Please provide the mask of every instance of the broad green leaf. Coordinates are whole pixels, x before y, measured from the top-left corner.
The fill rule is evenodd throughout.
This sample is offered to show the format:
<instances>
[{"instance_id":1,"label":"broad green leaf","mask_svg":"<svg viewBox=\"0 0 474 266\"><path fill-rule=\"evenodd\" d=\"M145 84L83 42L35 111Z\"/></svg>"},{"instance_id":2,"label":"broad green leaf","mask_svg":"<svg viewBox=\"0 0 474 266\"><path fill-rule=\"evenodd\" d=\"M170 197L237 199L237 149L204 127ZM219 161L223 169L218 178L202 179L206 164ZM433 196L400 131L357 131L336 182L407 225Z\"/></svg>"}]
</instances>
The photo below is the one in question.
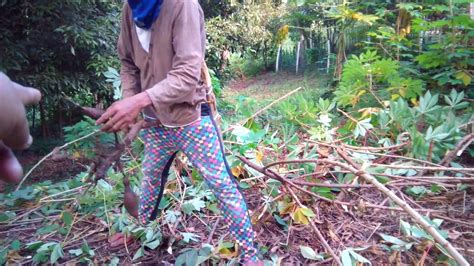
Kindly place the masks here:
<instances>
[{"instance_id":1,"label":"broad green leaf","mask_svg":"<svg viewBox=\"0 0 474 266\"><path fill-rule=\"evenodd\" d=\"M144 248L142 247L140 247L135 254L132 259L132 261L134 261L142 257L143 255L144 257Z\"/></svg>"},{"instance_id":2,"label":"broad green leaf","mask_svg":"<svg viewBox=\"0 0 474 266\"><path fill-rule=\"evenodd\" d=\"M30 250L36 250L40 248L44 243L41 241L36 241L34 242L33 242L26 244L26 248Z\"/></svg>"},{"instance_id":3,"label":"broad green leaf","mask_svg":"<svg viewBox=\"0 0 474 266\"><path fill-rule=\"evenodd\" d=\"M17 251L20 250L21 246L21 242L19 240L15 240L10 244L12 245L10 245L12 249Z\"/></svg>"},{"instance_id":4,"label":"broad green leaf","mask_svg":"<svg viewBox=\"0 0 474 266\"><path fill-rule=\"evenodd\" d=\"M282 225L285 229L285 231L288 227L288 225L285 220L282 219L279 215L275 214L273 214L273 216L277 222L278 224Z\"/></svg>"},{"instance_id":5,"label":"broad green leaf","mask_svg":"<svg viewBox=\"0 0 474 266\"><path fill-rule=\"evenodd\" d=\"M73 222L73 216L70 212L66 211L63 211L61 215L61 217L63 221L66 226L71 226Z\"/></svg>"},{"instance_id":6,"label":"broad green leaf","mask_svg":"<svg viewBox=\"0 0 474 266\"><path fill-rule=\"evenodd\" d=\"M193 233L180 233L183 237L183 241L187 243L189 243L191 241L198 242L199 240L199 236Z\"/></svg>"},{"instance_id":7,"label":"broad green leaf","mask_svg":"<svg viewBox=\"0 0 474 266\"><path fill-rule=\"evenodd\" d=\"M9 211L5 211L5 212L0 214L0 222L5 222L16 217L16 214L13 212Z\"/></svg>"},{"instance_id":8,"label":"broad green leaf","mask_svg":"<svg viewBox=\"0 0 474 266\"><path fill-rule=\"evenodd\" d=\"M111 185L106 181L102 179L101 179L97 182L97 186L101 188L106 192L111 192L113 189Z\"/></svg>"},{"instance_id":9,"label":"broad green leaf","mask_svg":"<svg viewBox=\"0 0 474 266\"><path fill-rule=\"evenodd\" d=\"M304 207L302 208L301 209L301 210L305 216L311 218L316 216L312 210L308 208Z\"/></svg>"},{"instance_id":10,"label":"broad green leaf","mask_svg":"<svg viewBox=\"0 0 474 266\"><path fill-rule=\"evenodd\" d=\"M68 251L68 253L69 253L77 257L82 255L83 254L83 250L80 248L78 249L73 249Z\"/></svg>"},{"instance_id":11,"label":"broad green leaf","mask_svg":"<svg viewBox=\"0 0 474 266\"><path fill-rule=\"evenodd\" d=\"M117 257L113 257L110 261L108 265L106 266L118 266L120 262L120 259Z\"/></svg>"},{"instance_id":12,"label":"broad green leaf","mask_svg":"<svg viewBox=\"0 0 474 266\"><path fill-rule=\"evenodd\" d=\"M367 259L361 255L352 250L349 250L349 252L353 258L357 261L362 263L366 263L370 265L371 265L371 262Z\"/></svg>"},{"instance_id":13,"label":"broad green leaf","mask_svg":"<svg viewBox=\"0 0 474 266\"><path fill-rule=\"evenodd\" d=\"M303 257L307 259L314 260L322 260L325 258L322 256L317 254L311 247L305 246L300 246L300 250Z\"/></svg>"},{"instance_id":14,"label":"broad green leaf","mask_svg":"<svg viewBox=\"0 0 474 266\"><path fill-rule=\"evenodd\" d=\"M402 220L400 220L400 229L405 236L411 236L411 225L408 223Z\"/></svg>"},{"instance_id":15,"label":"broad green leaf","mask_svg":"<svg viewBox=\"0 0 474 266\"><path fill-rule=\"evenodd\" d=\"M193 266L197 265L198 254L196 250L192 249L194 250L190 250L178 256L175 262L175 266L184 266L182 265L189 266Z\"/></svg>"},{"instance_id":16,"label":"broad green leaf","mask_svg":"<svg viewBox=\"0 0 474 266\"><path fill-rule=\"evenodd\" d=\"M382 234L382 232L380 235L383 239L384 240L392 244L399 245L404 245L408 244L408 243L397 238L386 234Z\"/></svg>"},{"instance_id":17,"label":"broad green leaf","mask_svg":"<svg viewBox=\"0 0 474 266\"><path fill-rule=\"evenodd\" d=\"M188 201L184 203L182 208L184 213L189 215L190 214L194 211L199 211L206 206L204 201L200 198L195 198L193 199Z\"/></svg>"},{"instance_id":18,"label":"broad green leaf","mask_svg":"<svg viewBox=\"0 0 474 266\"><path fill-rule=\"evenodd\" d=\"M166 210L165 219L167 223L173 224L177 222L178 218L181 214L179 211L169 210L167 212Z\"/></svg>"},{"instance_id":19,"label":"broad green leaf","mask_svg":"<svg viewBox=\"0 0 474 266\"><path fill-rule=\"evenodd\" d=\"M341 252L341 258L343 266L352 266L352 259L348 249L347 249Z\"/></svg>"},{"instance_id":20,"label":"broad green leaf","mask_svg":"<svg viewBox=\"0 0 474 266\"><path fill-rule=\"evenodd\" d=\"M64 255L64 253L62 247L60 243L58 243L53 246L53 249L51 253L50 260L51 264L54 264L59 259L63 257Z\"/></svg>"},{"instance_id":21,"label":"broad green leaf","mask_svg":"<svg viewBox=\"0 0 474 266\"><path fill-rule=\"evenodd\" d=\"M156 239L158 240L155 240L151 242L146 243L145 246L149 248L154 250L155 249L161 244L161 240L160 239Z\"/></svg>"},{"instance_id":22,"label":"broad green leaf","mask_svg":"<svg viewBox=\"0 0 474 266\"><path fill-rule=\"evenodd\" d=\"M38 230L37 228L36 234L46 234L50 233L59 229L61 227L57 224L50 224L52 225L47 225L39 228Z\"/></svg>"}]
</instances>

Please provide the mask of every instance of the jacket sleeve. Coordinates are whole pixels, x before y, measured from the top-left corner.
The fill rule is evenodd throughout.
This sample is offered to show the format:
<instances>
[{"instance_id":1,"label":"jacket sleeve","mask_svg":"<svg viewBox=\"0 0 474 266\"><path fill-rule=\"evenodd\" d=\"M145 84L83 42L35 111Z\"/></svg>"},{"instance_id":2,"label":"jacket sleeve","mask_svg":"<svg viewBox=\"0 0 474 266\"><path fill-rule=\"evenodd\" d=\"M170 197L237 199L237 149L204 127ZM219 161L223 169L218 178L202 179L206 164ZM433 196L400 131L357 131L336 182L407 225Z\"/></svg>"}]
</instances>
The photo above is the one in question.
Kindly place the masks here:
<instances>
[{"instance_id":1,"label":"jacket sleeve","mask_svg":"<svg viewBox=\"0 0 474 266\"><path fill-rule=\"evenodd\" d=\"M133 50L131 34L132 34L131 27L129 19L130 15L130 10L126 2L123 7L121 25L121 29L118 41L118 53L121 64L120 75L122 86L122 93L123 98L131 97L141 91L140 76L140 70L135 64L133 60Z\"/></svg>"},{"instance_id":2,"label":"jacket sleeve","mask_svg":"<svg viewBox=\"0 0 474 266\"><path fill-rule=\"evenodd\" d=\"M167 74L166 78L146 91L151 99L155 109L160 109L163 104L171 104L186 101L193 93L198 85L203 58L203 49L201 41L202 39L201 32L202 16L198 2L195 0L178 1L178 5L172 29L172 39L174 52L175 52L172 63L172 68Z\"/></svg>"}]
</instances>

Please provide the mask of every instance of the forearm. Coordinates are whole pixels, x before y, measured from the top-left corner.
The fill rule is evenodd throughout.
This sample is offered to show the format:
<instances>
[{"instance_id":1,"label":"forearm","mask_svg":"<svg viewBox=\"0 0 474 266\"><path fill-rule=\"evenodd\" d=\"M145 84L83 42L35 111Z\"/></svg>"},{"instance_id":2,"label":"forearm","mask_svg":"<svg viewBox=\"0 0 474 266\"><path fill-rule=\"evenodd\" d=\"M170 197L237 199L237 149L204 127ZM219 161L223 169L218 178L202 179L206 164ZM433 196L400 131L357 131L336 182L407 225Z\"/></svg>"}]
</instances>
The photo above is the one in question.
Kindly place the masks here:
<instances>
[{"instance_id":1,"label":"forearm","mask_svg":"<svg viewBox=\"0 0 474 266\"><path fill-rule=\"evenodd\" d=\"M149 96L148 93L144 92L142 92L130 97L132 97L135 100L137 105L141 110L147 107L152 105L152 101Z\"/></svg>"}]
</instances>

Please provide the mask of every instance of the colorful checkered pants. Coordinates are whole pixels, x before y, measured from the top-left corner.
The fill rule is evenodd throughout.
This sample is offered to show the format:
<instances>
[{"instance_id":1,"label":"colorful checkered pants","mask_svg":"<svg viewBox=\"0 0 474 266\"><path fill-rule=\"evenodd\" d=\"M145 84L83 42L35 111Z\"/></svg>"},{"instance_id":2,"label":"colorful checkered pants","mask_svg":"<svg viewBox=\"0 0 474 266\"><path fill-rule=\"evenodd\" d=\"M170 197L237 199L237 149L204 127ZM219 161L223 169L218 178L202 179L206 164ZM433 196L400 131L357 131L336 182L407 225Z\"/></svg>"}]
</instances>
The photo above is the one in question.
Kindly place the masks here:
<instances>
[{"instance_id":1,"label":"colorful checkered pants","mask_svg":"<svg viewBox=\"0 0 474 266\"><path fill-rule=\"evenodd\" d=\"M141 132L145 145L145 155L143 166L144 178L142 182L142 191L139 203L139 220L144 223L156 219L158 208L158 202L163 193L164 187L160 189L162 183L166 183L168 172L172 162L177 152L182 151L204 178L207 184L213 191L217 199L224 218L225 223L229 225L229 230L238 243L242 262L252 262L257 261L257 251L254 241L254 233L248 213L247 207L242 195L238 189L234 178L231 173L223 152L223 146L216 125L210 116L204 116L198 121L185 127L171 128L161 126L145 129Z\"/></svg>"}]
</instances>

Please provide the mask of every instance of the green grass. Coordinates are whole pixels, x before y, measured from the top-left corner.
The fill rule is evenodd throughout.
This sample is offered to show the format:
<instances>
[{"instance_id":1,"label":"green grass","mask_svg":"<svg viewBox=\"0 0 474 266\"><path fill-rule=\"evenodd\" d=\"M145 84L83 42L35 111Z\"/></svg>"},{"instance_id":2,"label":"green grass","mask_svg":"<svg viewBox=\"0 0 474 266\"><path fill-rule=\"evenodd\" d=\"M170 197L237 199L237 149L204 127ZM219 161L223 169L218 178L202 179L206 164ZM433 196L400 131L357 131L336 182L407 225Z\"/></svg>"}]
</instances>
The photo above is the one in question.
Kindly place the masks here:
<instances>
[{"instance_id":1,"label":"green grass","mask_svg":"<svg viewBox=\"0 0 474 266\"><path fill-rule=\"evenodd\" d=\"M219 104L220 109L223 114L225 119L230 122L235 121L251 115L262 108L291 91L301 87L303 89L288 98L294 97L300 94L317 100L321 96L328 91L328 80L327 76L312 72L308 72L302 75L296 75L292 73L281 72L279 73L268 73L243 81L233 81L224 86L222 98ZM279 105L277 103L273 108Z\"/></svg>"}]
</instances>

